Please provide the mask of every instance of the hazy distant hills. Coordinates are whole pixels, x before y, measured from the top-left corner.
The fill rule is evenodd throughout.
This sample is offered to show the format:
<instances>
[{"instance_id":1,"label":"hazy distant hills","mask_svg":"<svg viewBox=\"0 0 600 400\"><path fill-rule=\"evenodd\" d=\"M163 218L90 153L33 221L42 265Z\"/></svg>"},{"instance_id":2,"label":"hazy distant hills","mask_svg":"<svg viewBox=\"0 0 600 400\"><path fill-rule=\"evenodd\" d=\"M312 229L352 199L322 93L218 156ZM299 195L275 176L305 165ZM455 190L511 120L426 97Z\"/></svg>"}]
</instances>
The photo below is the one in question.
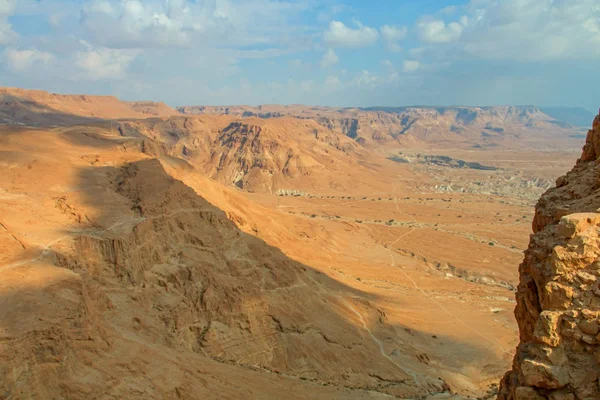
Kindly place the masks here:
<instances>
[{"instance_id":1,"label":"hazy distant hills","mask_svg":"<svg viewBox=\"0 0 600 400\"><path fill-rule=\"evenodd\" d=\"M399 107L339 108L316 106L286 105L242 106L190 106L177 108L180 113L201 115L212 114L234 116L238 118L258 117L263 119L278 118L286 116L301 119L312 119L325 128L340 132L367 147L389 148L398 145L404 147L435 143L456 146L508 146L523 145L523 141L536 142L535 147L546 142L549 137L557 138L570 136L579 133L579 129L568 121L558 119L554 116L544 113L538 106L500 106L478 107L457 106L443 107L419 106Z\"/></svg>"},{"instance_id":2,"label":"hazy distant hills","mask_svg":"<svg viewBox=\"0 0 600 400\"><path fill-rule=\"evenodd\" d=\"M534 106L510 106L470 107L462 106L440 107L420 106L400 107L340 108L317 106L289 105L231 106L187 106L174 109L162 103L146 102L125 102L109 96L60 95L39 91L33 91L11 88L0 88L0 124L12 124L38 126L56 126L78 124L105 119L124 119L167 118L208 114L226 116L232 119L245 119L252 118L269 119L275 124L286 125L280 117L291 117L306 124L317 123L312 129L322 129L344 135L366 148L386 150L396 147L421 147L433 144L447 146L468 148L515 147L547 147L557 139L569 139L581 134L580 126L586 125L591 118L591 113L581 108L541 108Z\"/></svg>"},{"instance_id":3,"label":"hazy distant hills","mask_svg":"<svg viewBox=\"0 0 600 400\"><path fill-rule=\"evenodd\" d=\"M547 107L525 106L515 106L518 108L536 108L543 113L558 121L562 122L569 125L580 127L586 127L589 125L589 121L594 119L595 114L581 107ZM402 107L367 107L362 109L366 111L376 111L400 113L410 108L420 108L441 110L445 110L455 108L476 108L474 107L444 107L422 106L404 106ZM479 107L483 109L492 109L497 107L490 106L488 107Z\"/></svg>"},{"instance_id":4,"label":"hazy distant hills","mask_svg":"<svg viewBox=\"0 0 600 400\"><path fill-rule=\"evenodd\" d=\"M574 126L583 127L588 127L590 123L594 118L595 114L585 109L578 107L539 107L542 112L558 120Z\"/></svg>"},{"instance_id":5,"label":"hazy distant hills","mask_svg":"<svg viewBox=\"0 0 600 400\"><path fill-rule=\"evenodd\" d=\"M541 119L560 127L566 128L570 126L579 127L589 126L589 121L594 119L595 114L581 107L548 107L526 106L440 106L424 106L420 105L395 107L389 106L357 107L340 108L319 106L285 105L267 105L251 106L236 105L232 106L184 106L176 108L180 112L186 114L219 114L234 115L240 117L247 117L254 116L262 118L271 118L285 116L293 116L302 118L318 116L332 112L344 114L363 112L370 112L394 114L402 114L409 110L432 110L442 115L453 111L462 110L463 113L475 110L497 113L503 110L510 110L511 118L516 114L523 112L523 117L531 117L531 114L538 114L532 119L537 120Z\"/></svg>"}]
</instances>

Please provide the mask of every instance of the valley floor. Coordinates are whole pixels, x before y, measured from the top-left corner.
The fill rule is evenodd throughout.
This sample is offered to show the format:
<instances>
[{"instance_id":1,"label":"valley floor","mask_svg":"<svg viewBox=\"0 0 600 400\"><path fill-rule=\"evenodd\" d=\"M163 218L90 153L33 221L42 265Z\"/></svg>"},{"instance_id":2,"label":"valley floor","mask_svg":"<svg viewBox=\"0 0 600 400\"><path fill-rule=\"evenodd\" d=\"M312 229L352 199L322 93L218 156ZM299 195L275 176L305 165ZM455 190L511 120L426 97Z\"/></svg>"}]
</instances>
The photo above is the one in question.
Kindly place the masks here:
<instances>
[{"instance_id":1,"label":"valley floor","mask_svg":"<svg viewBox=\"0 0 600 400\"><path fill-rule=\"evenodd\" d=\"M148 164L150 157L122 146L123 138L109 135L90 137L58 129L46 131L22 128L3 131L0 183L0 272L3 276L0 288L0 354L5 378L0 387L10 397L13 390L52 398L37 377L54 378L65 375L64 368L74 368L60 390L83 398L88 379L92 388L108 376L114 384L112 395L134 398L192 398L202 392L209 398L375 398L420 396L433 399L491 398L503 373L509 369L518 337L513 313L517 271L531 231L532 201L575 159L575 153L470 151L433 153L499 167L498 171L480 171L419 163L387 164L385 172L392 181L378 192L361 188L361 182L347 192L335 191L294 195L249 193L214 182L174 157L159 156L160 165ZM211 269L201 271L204 292L221 288L212 312L223 312L229 320L196 321L179 308L195 290L183 275L195 273L185 260L205 265L215 235L224 235L217 262L227 272L213 277ZM378 364L373 372L358 364L342 374L327 365L330 349L346 345L348 362L372 357ZM288 325L275 313L300 300L296 314L309 320L306 326ZM125 257L129 267L152 253L152 270L119 272L117 258ZM153 198L176 185L171 177L184 183L204 200L192 199L189 193ZM285 256L272 256L291 269L279 271L261 263L274 252L255 238L281 250ZM80 244L95 257L90 265L71 257ZM319 352L319 366L305 364L304 348ZM240 232L207 215L216 212L221 209ZM503 192L490 192L487 181L509 189ZM136 375L136 363L144 363L145 378ZM323 304L331 306L331 316L320 315ZM76 375L79 361L86 365L86 374ZM236 284L222 279L230 273L240 279ZM148 174L144 184L134 180L141 172ZM36 386L29 392L17 388L24 383ZM149 379L149 383L136 388L136 379ZM211 307L192 303L204 313ZM165 323L172 332L159 333ZM331 338L343 337L342 345ZM257 286L249 290L242 282Z\"/></svg>"}]
</instances>

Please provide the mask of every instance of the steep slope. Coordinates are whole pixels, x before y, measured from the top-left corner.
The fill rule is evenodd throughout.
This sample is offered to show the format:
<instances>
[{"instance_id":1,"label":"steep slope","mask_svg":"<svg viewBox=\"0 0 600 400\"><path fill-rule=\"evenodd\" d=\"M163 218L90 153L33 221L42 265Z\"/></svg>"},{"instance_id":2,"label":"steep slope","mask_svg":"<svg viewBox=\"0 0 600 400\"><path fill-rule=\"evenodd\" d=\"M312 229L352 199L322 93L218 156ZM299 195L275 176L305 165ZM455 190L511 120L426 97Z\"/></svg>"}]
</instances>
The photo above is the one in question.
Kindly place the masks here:
<instances>
[{"instance_id":1,"label":"steep slope","mask_svg":"<svg viewBox=\"0 0 600 400\"><path fill-rule=\"evenodd\" d=\"M105 119L142 118L178 115L177 111L162 103L148 102L123 102L112 96L66 95L54 94L42 91L27 90L14 88L0 88L0 123L7 124L46 125L61 125L86 122L90 120Z\"/></svg>"},{"instance_id":2,"label":"steep slope","mask_svg":"<svg viewBox=\"0 0 600 400\"><path fill-rule=\"evenodd\" d=\"M526 399L530 400L555 399L600 399L600 348L599 343L600 305L599 270L600 244L599 234L600 220L600 193L599 189L600 169L598 165L600 158L600 116L597 116L588 134L581 158L571 172L557 180L557 186L545 193L537 204L533 227L534 232L519 271L520 276L515 313L519 326L520 341L511 371L503 379L499 400Z\"/></svg>"},{"instance_id":3,"label":"steep slope","mask_svg":"<svg viewBox=\"0 0 600 400\"><path fill-rule=\"evenodd\" d=\"M301 119L313 119L323 126L342 133L368 147L395 146L416 146L433 143L469 146L475 144L511 146L544 142L541 138L560 140L578 130L545 114L538 108L533 106L479 107L399 107L346 108L342 109L322 107L290 106L273 106L267 105L256 107L241 106L221 107L180 107L179 111L185 114L226 114L245 118L249 117L270 118L284 116L290 116Z\"/></svg>"},{"instance_id":4,"label":"steep slope","mask_svg":"<svg viewBox=\"0 0 600 400\"><path fill-rule=\"evenodd\" d=\"M367 296L297 262L257 238L240 232L224 213L207 202L186 186L167 175L158 161L122 147L122 136L90 136L73 129L47 131L9 128L1 131L0 143L3 153L0 202L2 208L0 246L3 250L0 290L0 392L14 398L103 398L201 398L218 394L224 398L331 398L373 397L367 389L409 398L448 390L435 371L415 373L411 362L401 363L389 356L380 340L391 332L384 315L371 305ZM257 377L252 370L271 371ZM318 385L336 385L336 390ZM307 380L305 385L291 378Z\"/></svg>"},{"instance_id":5,"label":"steep slope","mask_svg":"<svg viewBox=\"0 0 600 400\"><path fill-rule=\"evenodd\" d=\"M119 130L123 136L143 136L163 144L168 154L183 158L205 173L209 177L229 185L233 185L250 192L272 193L351 192L357 189L355 183L357 179L363 182L362 191L377 190L386 185L380 171L382 164L391 164L391 162L372 154L347 136L324 127L312 120L303 120L286 117L267 119L253 118L239 119L223 116L188 116L165 120L151 119L143 121L124 122L119 125ZM403 168L397 167L397 173L402 172Z\"/></svg>"}]
</instances>

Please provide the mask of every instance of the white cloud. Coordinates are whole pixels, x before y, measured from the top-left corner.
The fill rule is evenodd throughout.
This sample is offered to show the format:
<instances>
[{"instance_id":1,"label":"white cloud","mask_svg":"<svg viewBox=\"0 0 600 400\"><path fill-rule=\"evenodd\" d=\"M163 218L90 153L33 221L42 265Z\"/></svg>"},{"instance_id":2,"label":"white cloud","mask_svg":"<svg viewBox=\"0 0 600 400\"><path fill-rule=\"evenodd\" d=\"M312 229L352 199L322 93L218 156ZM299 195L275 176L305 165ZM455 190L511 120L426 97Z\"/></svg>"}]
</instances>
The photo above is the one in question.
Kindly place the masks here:
<instances>
[{"instance_id":1,"label":"white cloud","mask_svg":"<svg viewBox=\"0 0 600 400\"><path fill-rule=\"evenodd\" d=\"M28 49L22 50L11 48L4 49L3 55L8 68L15 72L23 72L30 69L37 63L46 64L54 60L55 57L50 53L33 49Z\"/></svg>"},{"instance_id":2,"label":"white cloud","mask_svg":"<svg viewBox=\"0 0 600 400\"><path fill-rule=\"evenodd\" d=\"M171 3L167 2L162 6L154 1L142 2L138 0L126 0L119 2L100 0L95 0L83 6L81 13L81 21L89 36L90 41L111 47L152 47L185 46L190 42L189 31L197 30L199 27L187 20L185 14L185 2L177 1L173 2L173 10L167 10Z\"/></svg>"},{"instance_id":3,"label":"white cloud","mask_svg":"<svg viewBox=\"0 0 600 400\"><path fill-rule=\"evenodd\" d=\"M468 53L489 58L528 60L544 60L600 58L600 9L596 0L562 1L553 1L511 0L504 2L495 2L477 13L473 26L464 42L464 48Z\"/></svg>"},{"instance_id":4,"label":"white cloud","mask_svg":"<svg viewBox=\"0 0 600 400\"><path fill-rule=\"evenodd\" d=\"M420 66L420 62L419 61L411 60L404 60L403 63L403 72L410 73L414 72L418 70Z\"/></svg>"},{"instance_id":5,"label":"white cloud","mask_svg":"<svg viewBox=\"0 0 600 400\"><path fill-rule=\"evenodd\" d=\"M391 42L396 42L402 40L406 38L408 32L408 28L404 26L400 27L396 26L384 25L380 30L382 36L384 40Z\"/></svg>"},{"instance_id":6,"label":"white cloud","mask_svg":"<svg viewBox=\"0 0 600 400\"><path fill-rule=\"evenodd\" d=\"M334 65L338 63L339 59L337 55L333 49L328 49L321 60L321 67L326 68Z\"/></svg>"},{"instance_id":7,"label":"white cloud","mask_svg":"<svg viewBox=\"0 0 600 400\"><path fill-rule=\"evenodd\" d=\"M10 15L13 11L14 9L15 1L13 0L0 0L0 16L6 16Z\"/></svg>"},{"instance_id":8,"label":"white cloud","mask_svg":"<svg viewBox=\"0 0 600 400\"><path fill-rule=\"evenodd\" d=\"M595 100L588 84L594 81L593 71L600 57L600 4L598 0L472 0L470 4L444 9L411 23L409 32L402 26L369 23L371 27L345 20L332 9L319 24L315 21L323 6L317 0L80 0L0 0L0 83L52 90L119 94L129 99L152 98L173 103L296 102L329 104L383 102L521 102L548 101L556 104L578 98L590 108ZM50 30L22 29L28 33L20 36L21 24L29 16L50 22ZM346 72L341 71L341 48L356 49ZM399 59L379 46L364 50L359 48L378 43L379 37L386 48L397 51L404 47L405 56ZM350 12L358 16L365 6L358 3ZM494 81L499 81L515 90L495 88ZM375 12L381 14L386 8L374 3ZM293 77L297 81L289 86L283 76ZM251 78L251 88L247 82L238 84L243 76ZM534 85L527 77L542 77ZM415 44L405 38L421 39ZM518 85L528 82L527 90ZM279 73L288 68L289 75ZM567 63L570 73L564 74ZM412 89L400 92L399 87Z\"/></svg>"},{"instance_id":9,"label":"white cloud","mask_svg":"<svg viewBox=\"0 0 600 400\"><path fill-rule=\"evenodd\" d=\"M86 33L86 40L95 44L113 48L153 48L194 47L214 45L245 45L286 42L290 48L293 33L294 46L300 44L309 34L302 33L301 28L291 21L293 17L309 8L311 3L306 1L236 0L205 0L201 1L181 0L88 0L81 9L81 23Z\"/></svg>"},{"instance_id":10,"label":"white cloud","mask_svg":"<svg viewBox=\"0 0 600 400\"><path fill-rule=\"evenodd\" d=\"M7 20L2 20L4 19L0 18L0 45L4 45L8 44L12 42L16 39L18 35L13 31L11 26L8 22Z\"/></svg>"},{"instance_id":11,"label":"white cloud","mask_svg":"<svg viewBox=\"0 0 600 400\"><path fill-rule=\"evenodd\" d=\"M416 28L421 41L435 45L448 45L448 53L458 57L467 56L492 60L527 61L591 59L600 59L600 6L596 0L473 0L465 9L470 11L456 21L448 23L430 16L426 16L418 21ZM442 54L439 48L430 50Z\"/></svg>"},{"instance_id":12,"label":"white cloud","mask_svg":"<svg viewBox=\"0 0 600 400\"><path fill-rule=\"evenodd\" d=\"M0 45L5 45L10 43L14 41L18 36L13 30L11 25L8 20L8 17L13 13L14 9L15 2L11 0L0 0Z\"/></svg>"},{"instance_id":13,"label":"white cloud","mask_svg":"<svg viewBox=\"0 0 600 400\"><path fill-rule=\"evenodd\" d=\"M349 28L343 23L335 20L330 22L328 29L324 32L323 37L325 43L332 47L359 48L369 46L375 43L379 39L379 34L376 29L363 25L357 21L355 23L357 27L356 29Z\"/></svg>"},{"instance_id":14,"label":"white cloud","mask_svg":"<svg viewBox=\"0 0 600 400\"><path fill-rule=\"evenodd\" d=\"M398 42L406 38L408 32L408 28L404 26L400 27L387 25L384 25L380 30L382 37L386 43L388 49L392 51L397 52L401 51L402 49Z\"/></svg>"},{"instance_id":15,"label":"white cloud","mask_svg":"<svg viewBox=\"0 0 600 400\"><path fill-rule=\"evenodd\" d=\"M376 85L379 81L379 77L376 76L372 74L367 70L363 70L360 75L355 78L354 81L355 85L360 86L372 87Z\"/></svg>"},{"instance_id":16,"label":"white cloud","mask_svg":"<svg viewBox=\"0 0 600 400\"><path fill-rule=\"evenodd\" d=\"M128 66L139 53L131 50L120 50L104 48L93 48L89 47L87 50L78 52L74 54L74 64L82 71L73 78L79 80L92 80L90 81L109 79L117 79L124 78L126 74Z\"/></svg>"},{"instance_id":17,"label":"white cloud","mask_svg":"<svg viewBox=\"0 0 600 400\"><path fill-rule=\"evenodd\" d=\"M445 7L441 10L440 11L441 14L450 14L454 13L458 10L458 6L453 5Z\"/></svg>"},{"instance_id":18,"label":"white cloud","mask_svg":"<svg viewBox=\"0 0 600 400\"><path fill-rule=\"evenodd\" d=\"M325 84L327 87L334 88L338 87L340 84L340 79L336 76L327 76L325 80Z\"/></svg>"},{"instance_id":19,"label":"white cloud","mask_svg":"<svg viewBox=\"0 0 600 400\"><path fill-rule=\"evenodd\" d=\"M399 74L396 68L396 67L392 61L385 59L380 61L380 63L383 68L387 74L387 75L386 79L387 83L397 83L399 80Z\"/></svg>"},{"instance_id":20,"label":"white cloud","mask_svg":"<svg viewBox=\"0 0 600 400\"><path fill-rule=\"evenodd\" d=\"M419 37L422 41L430 43L445 43L454 41L459 39L465 27L457 22L452 22L448 24L441 20L430 19L426 17L418 21L416 27Z\"/></svg>"}]
</instances>

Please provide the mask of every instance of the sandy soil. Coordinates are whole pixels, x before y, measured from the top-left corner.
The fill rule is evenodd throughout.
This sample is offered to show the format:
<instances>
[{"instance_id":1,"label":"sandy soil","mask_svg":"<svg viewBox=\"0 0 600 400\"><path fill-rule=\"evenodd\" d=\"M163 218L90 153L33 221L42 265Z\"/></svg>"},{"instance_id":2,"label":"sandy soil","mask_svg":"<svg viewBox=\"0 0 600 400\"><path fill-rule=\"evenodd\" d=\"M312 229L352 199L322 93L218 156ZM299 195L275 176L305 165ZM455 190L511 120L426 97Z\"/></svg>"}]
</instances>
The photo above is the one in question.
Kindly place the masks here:
<instances>
[{"instance_id":1,"label":"sandy soil","mask_svg":"<svg viewBox=\"0 0 600 400\"><path fill-rule=\"evenodd\" d=\"M74 127L0 126L0 358L4 366L0 388L8 397L133 398L382 398L386 397L443 399L492 396L502 374L509 368L519 336L513 314L517 269L531 232L534 198L574 163L575 151L507 151L503 149L413 149L403 155L431 154L498 167L494 172L417 162L396 163L331 134L317 143L311 143L316 127L301 128L288 120L280 132L275 119L261 125L281 140L290 140L299 132L307 132L294 149L301 168L291 175L275 161L271 168L279 174L279 181L256 180L257 184L276 182L290 191L256 190L250 192L231 184L229 175L207 174L208 159L232 148L224 141L217 153L201 152L234 117L194 117L195 121L175 119L164 124L131 122L128 129L114 130L112 123L89 121ZM197 284L214 297L210 306L195 306ZM190 136L165 139L167 133L186 125ZM256 162L237 140L234 153ZM90 395L92 390L100 391L108 381L112 389L104 395ZM182 154L183 146L195 144L193 157ZM274 161L287 150L271 147ZM336 169L323 171L328 160L335 160ZM346 174L338 186L332 184L341 170Z\"/></svg>"}]
</instances>

